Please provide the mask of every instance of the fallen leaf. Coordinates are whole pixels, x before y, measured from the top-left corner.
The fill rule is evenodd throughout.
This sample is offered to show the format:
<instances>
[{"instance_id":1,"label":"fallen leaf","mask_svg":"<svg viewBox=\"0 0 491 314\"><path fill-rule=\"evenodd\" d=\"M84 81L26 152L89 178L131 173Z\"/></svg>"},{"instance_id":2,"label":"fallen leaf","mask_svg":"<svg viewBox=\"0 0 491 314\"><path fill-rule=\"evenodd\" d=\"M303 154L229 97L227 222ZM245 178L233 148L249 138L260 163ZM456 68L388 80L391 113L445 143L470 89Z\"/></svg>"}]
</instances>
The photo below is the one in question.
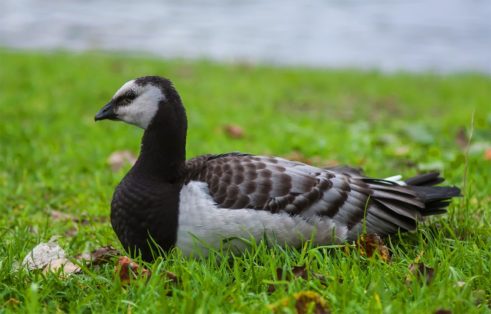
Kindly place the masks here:
<instances>
[{"instance_id":1,"label":"fallen leaf","mask_svg":"<svg viewBox=\"0 0 491 314\"><path fill-rule=\"evenodd\" d=\"M464 127L460 127L457 132L455 136L455 140L456 144L460 147L461 150L465 151L468 147L469 143L469 139L467 135L466 129Z\"/></svg>"},{"instance_id":2,"label":"fallen leaf","mask_svg":"<svg viewBox=\"0 0 491 314\"><path fill-rule=\"evenodd\" d=\"M118 260L116 267L116 271L121 281L121 283L126 284L130 283L130 281L140 277L145 277L148 279L151 275L150 271L134 262L130 258L126 256L121 256Z\"/></svg>"},{"instance_id":3,"label":"fallen leaf","mask_svg":"<svg viewBox=\"0 0 491 314\"><path fill-rule=\"evenodd\" d=\"M488 161L491 161L491 148L487 148L484 153L484 159Z\"/></svg>"},{"instance_id":4,"label":"fallen leaf","mask_svg":"<svg viewBox=\"0 0 491 314\"><path fill-rule=\"evenodd\" d=\"M362 234L355 244L358 249L360 255L365 256L369 258L376 255L386 262L390 262L391 258L389 249L385 245L383 241L378 234Z\"/></svg>"},{"instance_id":5,"label":"fallen leaf","mask_svg":"<svg viewBox=\"0 0 491 314\"><path fill-rule=\"evenodd\" d=\"M224 125L223 129L228 137L235 139L239 139L244 137L245 133L242 127L239 126L234 124L226 124L228 125Z\"/></svg>"},{"instance_id":6,"label":"fallen leaf","mask_svg":"<svg viewBox=\"0 0 491 314\"><path fill-rule=\"evenodd\" d=\"M107 161L113 172L114 171L115 172L119 170L126 164L132 165L136 162L137 158L133 153L127 150L122 150L124 151L118 151L114 152L109 156Z\"/></svg>"},{"instance_id":7,"label":"fallen leaf","mask_svg":"<svg viewBox=\"0 0 491 314\"><path fill-rule=\"evenodd\" d=\"M27 254L23 260L22 265L29 270L42 270L47 266L53 261L65 258L65 253L63 249L56 243L56 240L51 240L46 243L41 243L37 245Z\"/></svg>"},{"instance_id":8,"label":"fallen leaf","mask_svg":"<svg viewBox=\"0 0 491 314\"><path fill-rule=\"evenodd\" d=\"M41 243L32 249L24 259L22 263L28 270L41 270L46 273L49 272L57 272L59 271L65 275L77 273L81 271L80 267L66 258L64 250L55 242L57 240L51 240L46 243Z\"/></svg>"},{"instance_id":9,"label":"fallen leaf","mask_svg":"<svg viewBox=\"0 0 491 314\"><path fill-rule=\"evenodd\" d=\"M69 237L73 237L78 234L78 228L74 227L72 227L70 228L64 232L65 236Z\"/></svg>"},{"instance_id":10,"label":"fallen leaf","mask_svg":"<svg viewBox=\"0 0 491 314\"><path fill-rule=\"evenodd\" d=\"M76 256L76 259L85 262L89 263L91 265L101 265L110 262L112 258L122 255L118 250L111 246L104 246L92 251L89 253L83 253Z\"/></svg>"},{"instance_id":11,"label":"fallen leaf","mask_svg":"<svg viewBox=\"0 0 491 314\"><path fill-rule=\"evenodd\" d=\"M165 274L166 277L170 282L174 283L178 283L179 281L179 280L176 274L173 273L169 271L166 271Z\"/></svg>"},{"instance_id":12,"label":"fallen leaf","mask_svg":"<svg viewBox=\"0 0 491 314\"><path fill-rule=\"evenodd\" d=\"M79 273L81 272L81 268L66 258L60 258L62 259L57 259L50 262L43 270L44 273L51 272L56 272L60 271L63 275L68 275L72 274Z\"/></svg>"},{"instance_id":13,"label":"fallen leaf","mask_svg":"<svg viewBox=\"0 0 491 314\"><path fill-rule=\"evenodd\" d=\"M294 276L294 277L301 278L307 280L308 278L308 274L307 270L305 266L295 266L292 268L292 272Z\"/></svg>"},{"instance_id":14,"label":"fallen leaf","mask_svg":"<svg viewBox=\"0 0 491 314\"><path fill-rule=\"evenodd\" d=\"M417 262L419 263L414 263L409 265L409 271L410 273L406 279L407 284L411 283L414 279L424 279L424 280L426 284L430 284L433 279L435 272L434 268L429 267L424 264L425 263L421 263Z\"/></svg>"},{"instance_id":15,"label":"fallen leaf","mask_svg":"<svg viewBox=\"0 0 491 314\"><path fill-rule=\"evenodd\" d=\"M439 309L435 311L435 314L452 314L451 310L445 309Z\"/></svg>"},{"instance_id":16,"label":"fallen leaf","mask_svg":"<svg viewBox=\"0 0 491 314\"><path fill-rule=\"evenodd\" d=\"M293 297L288 297L268 306L273 312L284 312L284 309L291 306L295 306L296 313L301 314L309 313L322 314L326 314L330 313L326 300L321 296L317 293L313 291L303 291L294 294Z\"/></svg>"},{"instance_id":17,"label":"fallen leaf","mask_svg":"<svg viewBox=\"0 0 491 314\"><path fill-rule=\"evenodd\" d=\"M300 292L294 295L296 302L295 307L298 313L300 314L307 313L324 314L331 313L327 307L327 303L320 295L315 292L311 291L306 291L304 292Z\"/></svg>"}]
</instances>

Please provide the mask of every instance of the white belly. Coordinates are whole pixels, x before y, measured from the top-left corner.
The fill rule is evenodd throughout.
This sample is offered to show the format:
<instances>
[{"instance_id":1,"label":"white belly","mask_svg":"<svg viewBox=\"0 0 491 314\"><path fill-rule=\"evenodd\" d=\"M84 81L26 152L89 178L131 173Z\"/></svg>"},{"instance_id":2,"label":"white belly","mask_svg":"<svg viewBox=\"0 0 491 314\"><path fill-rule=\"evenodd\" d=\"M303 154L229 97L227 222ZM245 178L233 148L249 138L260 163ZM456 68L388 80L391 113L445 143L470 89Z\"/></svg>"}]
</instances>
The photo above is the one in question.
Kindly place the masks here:
<instances>
[{"instance_id":1,"label":"white belly","mask_svg":"<svg viewBox=\"0 0 491 314\"><path fill-rule=\"evenodd\" d=\"M336 225L330 218L311 217L291 216L285 213L272 213L263 210L218 208L209 194L207 184L203 182L192 181L184 186L180 193L179 220L176 246L180 248L186 256L193 253L206 255L209 248L218 249L223 245L241 250L247 247L246 241L252 238L259 241L265 238L270 242L297 247L304 241L312 239L315 244L327 244L345 241L347 237L347 227Z\"/></svg>"}]
</instances>

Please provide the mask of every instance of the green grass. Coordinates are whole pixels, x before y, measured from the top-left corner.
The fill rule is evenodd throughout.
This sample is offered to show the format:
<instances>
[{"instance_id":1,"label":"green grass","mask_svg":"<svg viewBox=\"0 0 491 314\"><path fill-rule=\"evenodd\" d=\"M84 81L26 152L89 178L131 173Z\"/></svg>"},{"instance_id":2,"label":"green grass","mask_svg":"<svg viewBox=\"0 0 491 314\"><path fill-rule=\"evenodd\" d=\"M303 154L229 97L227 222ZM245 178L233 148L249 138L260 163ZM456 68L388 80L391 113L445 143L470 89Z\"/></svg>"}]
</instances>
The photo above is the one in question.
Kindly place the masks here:
<instances>
[{"instance_id":1,"label":"green grass","mask_svg":"<svg viewBox=\"0 0 491 314\"><path fill-rule=\"evenodd\" d=\"M93 54L46 54L0 51L0 312L184 312L271 312L268 306L301 291L311 290L321 294L333 312L414 313L431 313L440 308L450 309L455 313L491 312L491 161L485 159L484 149L491 146L491 78L473 74L447 75L362 72L353 70L286 69L246 65L221 65L208 62L165 61L134 57ZM464 197L453 202L447 215L434 218L420 225L418 233L396 235L385 241L393 254L391 264L376 258L366 258L350 245L343 248L319 248L307 246L300 250L266 248L260 243L244 256L222 256L218 253L205 260L186 260L177 251L149 266L154 273L148 283L143 279L122 287L114 273L114 262L64 279L58 275L14 270L16 266L35 245L57 235L61 236L59 243L71 256L109 244L121 249L107 219L112 191L129 167L113 173L107 164L107 158L114 151L128 149L137 153L142 130L119 123L93 123L93 116L123 82L150 73L172 78L184 101L189 115L188 158L203 153L237 151L285 156L301 154L318 164L337 162L363 167L369 175L382 177L400 173L407 176L435 168L441 170L449 183L463 188ZM287 269L306 264L311 271L325 276L325 281L275 278L277 267ZM435 269L435 277L429 285L418 279L407 283L409 265L417 260ZM52 209L88 218L89 224L52 220L49 213ZM223 130L224 124L236 124L244 128L245 138L231 140ZM473 137L468 155L456 143L456 133L462 129ZM174 272L181 281L176 285L164 279L165 270ZM277 290L269 294L268 285L277 281Z\"/></svg>"}]
</instances>

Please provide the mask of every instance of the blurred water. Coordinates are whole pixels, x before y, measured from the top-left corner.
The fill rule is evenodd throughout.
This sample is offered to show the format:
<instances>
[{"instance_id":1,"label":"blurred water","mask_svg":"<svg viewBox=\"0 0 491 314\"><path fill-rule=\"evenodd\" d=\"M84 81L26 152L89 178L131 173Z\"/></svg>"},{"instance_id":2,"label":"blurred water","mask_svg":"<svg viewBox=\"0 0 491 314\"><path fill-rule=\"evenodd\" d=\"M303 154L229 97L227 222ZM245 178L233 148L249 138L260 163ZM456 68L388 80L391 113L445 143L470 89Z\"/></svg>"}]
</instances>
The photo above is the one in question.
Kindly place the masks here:
<instances>
[{"instance_id":1,"label":"blurred water","mask_svg":"<svg viewBox=\"0 0 491 314\"><path fill-rule=\"evenodd\" d=\"M379 0L375 1L357 0L310 0L302 2L295 0L184 0L180 1L164 0L131 1L123 0L2 0L0 14L0 46L21 48L86 50L91 49L145 52L165 57L206 58L229 61L242 61L291 65L376 68L387 71L395 70L452 72L457 71L475 71L491 73L491 0Z\"/></svg>"}]
</instances>

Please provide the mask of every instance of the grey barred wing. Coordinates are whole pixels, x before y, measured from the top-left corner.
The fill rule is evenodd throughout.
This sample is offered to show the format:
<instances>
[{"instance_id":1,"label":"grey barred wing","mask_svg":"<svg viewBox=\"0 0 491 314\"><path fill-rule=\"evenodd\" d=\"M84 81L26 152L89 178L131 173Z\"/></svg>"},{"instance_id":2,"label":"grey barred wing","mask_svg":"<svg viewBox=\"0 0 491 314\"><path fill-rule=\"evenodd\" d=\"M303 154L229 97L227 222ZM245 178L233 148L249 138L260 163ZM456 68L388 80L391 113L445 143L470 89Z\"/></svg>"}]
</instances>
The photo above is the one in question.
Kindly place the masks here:
<instances>
[{"instance_id":1,"label":"grey barred wing","mask_svg":"<svg viewBox=\"0 0 491 314\"><path fill-rule=\"evenodd\" d=\"M331 168L318 168L301 163L274 157L267 157L236 153L220 155L205 155L187 161L186 181L199 181L207 183L209 195L219 208L236 209L245 208L268 211L272 213L287 213L292 216L300 217L312 222L330 218L337 226L346 227L348 239L355 239L365 226L368 233L389 234L401 230L406 231L415 230L417 221L423 216L443 213L451 198L460 195L459 189L454 187L443 187L431 186L442 181L437 173L423 175L410 179L405 183L365 177L360 170L345 167Z\"/></svg>"},{"instance_id":2,"label":"grey barred wing","mask_svg":"<svg viewBox=\"0 0 491 314\"><path fill-rule=\"evenodd\" d=\"M358 182L348 174L315 167L298 162L286 160L281 158L257 156L238 154L229 154L218 156L204 156L188 161L188 168L193 168L191 180L206 182L211 196L219 207L233 209L248 208L273 212L286 212L292 215L300 215L306 217L310 217L314 215L332 217L340 214L340 209L347 204L355 208L364 208L370 193L368 186L361 181ZM363 217L363 209L360 213L357 209L356 213L341 213L347 220L354 220Z\"/></svg>"}]
</instances>

